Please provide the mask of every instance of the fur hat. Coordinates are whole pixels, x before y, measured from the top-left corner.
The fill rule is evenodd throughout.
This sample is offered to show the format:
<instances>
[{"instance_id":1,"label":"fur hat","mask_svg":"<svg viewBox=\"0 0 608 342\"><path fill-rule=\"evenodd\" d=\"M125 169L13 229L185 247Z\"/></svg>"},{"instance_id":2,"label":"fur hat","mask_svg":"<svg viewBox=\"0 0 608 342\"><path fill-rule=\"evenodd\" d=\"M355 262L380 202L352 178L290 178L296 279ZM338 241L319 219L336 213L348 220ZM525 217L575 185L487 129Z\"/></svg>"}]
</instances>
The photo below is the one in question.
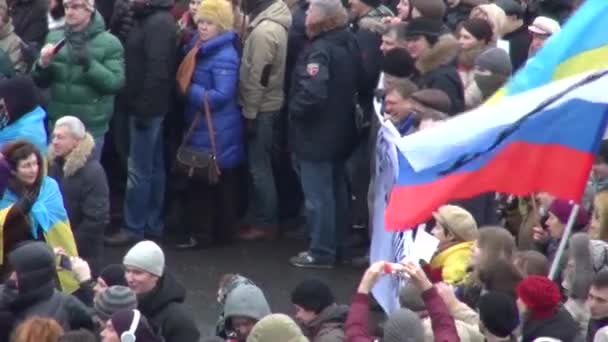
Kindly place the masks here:
<instances>
[{"instance_id":1,"label":"fur hat","mask_svg":"<svg viewBox=\"0 0 608 342\"><path fill-rule=\"evenodd\" d=\"M446 11L446 6L443 0L410 0L410 5L412 9L416 9L422 17L432 19L443 21Z\"/></svg>"},{"instance_id":2,"label":"fur hat","mask_svg":"<svg viewBox=\"0 0 608 342\"><path fill-rule=\"evenodd\" d=\"M386 53L382 60L382 71L386 74L397 77L402 78L409 77L414 74L415 70L414 60L406 49L400 48L395 48Z\"/></svg>"},{"instance_id":3,"label":"fur hat","mask_svg":"<svg viewBox=\"0 0 608 342\"><path fill-rule=\"evenodd\" d=\"M445 113L450 113L452 104L450 99L448 95L443 91L438 89L423 89L413 93L410 98L418 102L422 105L440 112Z\"/></svg>"},{"instance_id":4,"label":"fur hat","mask_svg":"<svg viewBox=\"0 0 608 342\"><path fill-rule=\"evenodd\" d=\"M545 276L532 275L527 277L519 283L516 290L518 297L525 304L529 311L532 319L545 319L554 315L559 307L561 299L561 295L558 287L555 283Z\"/></svg>"},{"instance_id":5,"label":"fur hat","mask_svg":"<svg viewBox=\"0 0 608 342\"><path fill-rule=\"evenodd\" d=\"M332 291L325 283L317 279L308 279L310 280L305 280L296 286L291 295L291 302L309 311L312 311L318 314L326 308L335 303L335 300Z\"/></svg>"},{"instance_id":6,"label":"fur hat","mask_svg":"<svg viewBox=\"0 0 608 342\"><path fill-rule=\"evenodd\" d=\"M223 0L206 0L202 1L198 8L196 15L196 20L199 21L203 19L210 20L219 26L224 31L228 30L232 28L234 24L234 16L232 8L229 1Z\"/></svg>"},{"instance_id":7,"label":"fur hat","mask_svg":"<svg viewBox=\"0 0 608 342\"><path fill-rule=\"evenodd\" d=\"M472 35L479 41L483 41L487 44L492 41L493 37L493 33L492 28L488 21L480 18L473 18L469 19L462 23L462 28L464 29Z\"/></svg>"},{"instance_id":8,"label":"fur hat","mask_svg":"<svg viewBox=\"0 0 608 342\"><path fill-rule=\"evenodd\" d=\"M573 209L575 204L574 202L560 199L555 199L552 203L549 209L549 212L558 218L558 219L562 224L566 224ZM589 215L583 207L579 207L578 213L576 219L574 226L575 230L579 230L586 226L589 222Z\"/></svg>"},{"instance_id":9,"label":"fur hat","mask_svg":"<svg viewBox=\"0 0 608 342\"><path fill-rule=\"evenodd\" d=\"M433 215L437 223L452 233L459 241L472 241L476 239L478 234L476 221L470 213L463 208L453 205L443 205Z\"/></svg>"},{"instance_id":10,"label":"fur hat","mask_svg":"<svg viewBox=\"0 0 608 342\"><path fill-rule=\"evenodd\" d=\"M509 337L519 324L519 315L515 300L510 295L495 291L490 291L481 296L478 305L480 320L488 331L497 337Z\"/></svg>"},{"instance_id":11,"label":"fur hat","mask_svg":"<svg viewBox=\"0 0 608 342\"><path fill-rule=\"evenodd\" d=\"M92 13L96 12L95 11L95 0L64 0L64 5L72 3L73 4L82 4L86 10Z\"/></svg>"}]
</instances>

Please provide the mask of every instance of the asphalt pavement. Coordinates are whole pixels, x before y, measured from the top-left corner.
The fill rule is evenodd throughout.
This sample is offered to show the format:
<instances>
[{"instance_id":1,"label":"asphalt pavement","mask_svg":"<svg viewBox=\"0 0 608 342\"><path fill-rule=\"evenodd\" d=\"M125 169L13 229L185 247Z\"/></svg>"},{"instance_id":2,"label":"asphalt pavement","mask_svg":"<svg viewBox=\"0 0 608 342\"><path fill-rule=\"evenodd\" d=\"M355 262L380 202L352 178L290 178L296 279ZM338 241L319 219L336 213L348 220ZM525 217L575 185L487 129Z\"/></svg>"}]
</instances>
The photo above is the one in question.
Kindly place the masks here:
<instances>
[{"instance_id":1,"label":"asphalt pavement","mask_svg":"<svg viewBox=\"0 0 608 342\"><path fill-rule=\"evenodd\" d=\"M291 290L301 281L313 277L325 281L333 290L338 303L349 304L363 271L347 266L341 266L331 270L317 270L296 268L287 263L290 257L305 249L304 242L291 240L282 240L275 242L242 242L234 245L202 250L180 251L165 248L167 267L187 289L186 308L192 312L203 336L209 335L213 332L219 311L216 296L219 279L226 273L239 273L253 280L264 292L273 312L294 314L290 299ZM120 262L127 249L106 247L106 259L108 263Z\"/></svg>"}]
</instances>

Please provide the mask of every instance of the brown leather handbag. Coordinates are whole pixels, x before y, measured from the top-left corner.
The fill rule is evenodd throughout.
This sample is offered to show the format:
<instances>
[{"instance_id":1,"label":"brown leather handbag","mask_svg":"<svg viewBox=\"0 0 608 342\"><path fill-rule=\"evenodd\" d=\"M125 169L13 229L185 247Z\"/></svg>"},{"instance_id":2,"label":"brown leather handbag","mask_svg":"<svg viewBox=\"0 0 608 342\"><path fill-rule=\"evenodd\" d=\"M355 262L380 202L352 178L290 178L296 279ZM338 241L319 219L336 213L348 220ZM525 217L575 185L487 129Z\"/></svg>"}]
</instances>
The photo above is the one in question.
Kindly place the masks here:
<instances>
[{"instance_id":1,"label":"brown leather handbag","mask_svg":"<svg viewBox=\"0 0 608 342\"><path fill-rule=\"evenodd\" d=\"M202 117L201 111L197 111L195 117L186 134L177 152L176 165L178 171L191 179L205 182L211 185L218 183L221 172L217 160L217 153L214 128L210 109L206 93L203 100L203 109L208 128L211 145L211 151L207 151L191 147L187 145L192 136Z\"/></svg>"}]
</instances>

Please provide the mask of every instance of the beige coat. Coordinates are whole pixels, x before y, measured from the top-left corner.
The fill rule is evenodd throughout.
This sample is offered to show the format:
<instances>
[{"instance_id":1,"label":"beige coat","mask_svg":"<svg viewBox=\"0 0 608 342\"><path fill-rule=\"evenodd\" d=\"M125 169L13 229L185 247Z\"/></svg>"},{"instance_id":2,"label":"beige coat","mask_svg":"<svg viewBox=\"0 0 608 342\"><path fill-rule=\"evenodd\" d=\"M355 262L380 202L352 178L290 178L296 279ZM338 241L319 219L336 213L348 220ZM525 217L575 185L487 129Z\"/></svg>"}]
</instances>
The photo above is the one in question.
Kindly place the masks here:
<instances>
[{"instance_id":1,"label":"beige coat","mask_svg":"<svg viewBox=\"0 0 608 342\"><path fill-rule=\"evenodd\" d=\"M284 83L288 33L292 19L290 10L283 1L276 1L250 22L248 27L249 33L245 42L240 70L239 96L244 118L255 119L260 112L266 112L279 111L283 105L284 99Z\"/></svg>"},{"instance_id":2,"label":"beige coat","mask_svg":"<svg viewBox=\"0 0 608 342\"><path fill-rule=\"evenodd\" d=\"M10 19L0 30L0 47L8 56L13 65L13 67L17 73L24 74L28 72L27 68L27 64L24 59L22 52L22 47L23 43L21 39L14 33L14 28Z\"/></svg>"}]
</instances>

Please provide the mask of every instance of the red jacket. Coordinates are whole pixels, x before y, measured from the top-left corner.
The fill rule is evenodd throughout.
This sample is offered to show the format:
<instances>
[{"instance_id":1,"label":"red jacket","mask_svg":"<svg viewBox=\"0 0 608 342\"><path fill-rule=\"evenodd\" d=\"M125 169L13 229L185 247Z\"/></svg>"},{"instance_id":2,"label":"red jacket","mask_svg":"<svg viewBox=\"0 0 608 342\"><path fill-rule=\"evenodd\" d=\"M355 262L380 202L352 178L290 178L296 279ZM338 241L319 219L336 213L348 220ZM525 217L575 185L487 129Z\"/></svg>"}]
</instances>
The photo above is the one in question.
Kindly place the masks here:
<instances>
[{"instance_id":1,"label":"red jacket","mask_svg":"<svg viewBox=\"0 0 608 342\"><path fill-rule=\"evenodd\" d=\"M435 287L433 287L422 294L423 299L427 308L431 321L435 342L460 342L453 317L451 315L448 308L439 295ZM375 342L377 338L370 336L369 331L369 314L370 310L369 295L360 293L356 293L353 298L345 326L345 333L348 342Z\"/></svg>"}]
</instances>

